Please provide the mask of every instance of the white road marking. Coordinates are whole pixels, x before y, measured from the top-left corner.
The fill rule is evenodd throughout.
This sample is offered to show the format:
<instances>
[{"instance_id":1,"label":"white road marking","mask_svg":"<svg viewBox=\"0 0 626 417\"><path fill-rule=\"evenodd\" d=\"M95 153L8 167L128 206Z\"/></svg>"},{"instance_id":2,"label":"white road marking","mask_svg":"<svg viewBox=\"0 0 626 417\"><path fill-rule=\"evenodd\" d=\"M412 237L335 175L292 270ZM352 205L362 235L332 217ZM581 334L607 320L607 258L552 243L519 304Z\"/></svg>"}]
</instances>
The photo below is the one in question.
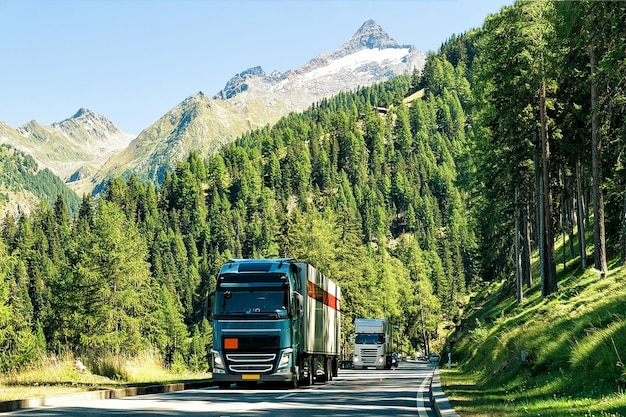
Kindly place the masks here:
<instances>
[{"instance_id":1,"label":"white road marking","mask_svg":"<svg viewBox=\"0 0 626 417\"><path fill-rule=\"evenodd\" d=\"M294 392L294 393L287 394L277 397L278 400L281 400L298 394Z\"/></svg>"}]
</instances>

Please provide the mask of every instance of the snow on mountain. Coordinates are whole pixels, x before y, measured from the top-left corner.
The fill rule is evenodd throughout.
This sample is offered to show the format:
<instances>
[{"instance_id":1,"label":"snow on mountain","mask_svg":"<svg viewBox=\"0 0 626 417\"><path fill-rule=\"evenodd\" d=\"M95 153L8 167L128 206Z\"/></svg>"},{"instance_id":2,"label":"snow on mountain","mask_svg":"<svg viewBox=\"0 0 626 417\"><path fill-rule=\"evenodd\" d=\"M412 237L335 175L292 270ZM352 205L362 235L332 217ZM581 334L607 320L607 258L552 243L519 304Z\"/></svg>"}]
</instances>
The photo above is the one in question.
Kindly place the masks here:
<instances>
[{"instance_id":1,"label":"snow on mountain","mask_svg":"<svg viewBox=\"0 0 626 417\"><path fill-rule=\"evenodd\" d=\"M393 39L377 24L372 19L363 24L356 33L335 52L321 54L299 68L282 73L276 71L268 75L258 66L242 72L229 80L224 89L215 95L215 99L229 100L241 95L253 98L287 102L291 110L303 110L316 101L346 91L353 91L361 87L384 81L401 74L410 74L416 69L423 69L426 55L410 45L400 45Z\"/></svg>"},{"instance_id":2,"label":"snow on mountain","mask_svg":"<svg viewBox=\"0 0 626 417\"><path fill-rule=\"evenodd\" d=\"M356 71L360 69L364 72L367 72L367 68L362 68L369 63L374 62L378 62L385 66L402 65L403 60L409 52L409 48L403 48L381 49L373 49L361 50L354 53L330 62L329 65L314 69L301 77L303 83L322 77L326 77L339 74L343 71Z\"/></svg>"}]
</instances>

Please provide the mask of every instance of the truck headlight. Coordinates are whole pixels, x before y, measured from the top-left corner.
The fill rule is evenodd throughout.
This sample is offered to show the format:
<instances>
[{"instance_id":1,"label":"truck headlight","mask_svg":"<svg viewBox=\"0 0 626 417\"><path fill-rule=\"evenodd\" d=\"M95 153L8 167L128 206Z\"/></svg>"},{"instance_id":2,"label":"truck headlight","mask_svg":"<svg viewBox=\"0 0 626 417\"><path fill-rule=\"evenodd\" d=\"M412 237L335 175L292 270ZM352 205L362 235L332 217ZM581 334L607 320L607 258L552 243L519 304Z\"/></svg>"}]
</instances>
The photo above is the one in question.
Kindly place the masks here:
<instances>
[{"instance_id":1,"label":"truck headlight","mask_svg":"<svg viewBox=\"0 0 626 417\"><path fill-rule=\"evenodd\" d=\"M380 356L382 357L379 357L378 362L382 364L384 361L384 357Z\"/></svg>"},{"instance_id":2,"label":"truck headlight","mask_svg":"<svg viewBox=\"0 0 626 417\"><path fill-rule=\"evenodd\" d=\"M211 350L213 365L213 372L218 373L225 373L225 369L223 360L219 352L215 351L216 350Z\"/></svg>"},{"instance_id":3,"label":"truck headlight","mask_svg":"<svg viewBox=\"0 0 626 417\"><path fill-rule=\"evenodd\" d=\"M353 362L358 363L360 360L361 359L357 356L354 356L353 358Z\"/></svg>"},{"instance_id":4,"label":"truck headlight","mask_svg":"<svg viewBox=\"0 0 626 417\"><path fill-rule=\"evenodd\" d=\"M293 350L289 349L283 351L280 359L278 364L278 368L283 368L289 366L290 362L290 358L292 351Z\"/></svg>"}]
</instances>

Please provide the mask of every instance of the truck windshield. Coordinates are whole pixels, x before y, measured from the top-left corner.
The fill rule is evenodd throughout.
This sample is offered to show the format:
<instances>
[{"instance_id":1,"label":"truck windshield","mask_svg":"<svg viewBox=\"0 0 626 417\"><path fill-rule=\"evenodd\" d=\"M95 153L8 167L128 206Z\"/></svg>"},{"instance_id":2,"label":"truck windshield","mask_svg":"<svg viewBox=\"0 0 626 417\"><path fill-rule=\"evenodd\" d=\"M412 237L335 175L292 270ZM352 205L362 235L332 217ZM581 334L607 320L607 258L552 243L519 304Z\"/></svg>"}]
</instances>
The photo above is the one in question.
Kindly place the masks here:
<instances>
[{"instance_id":1,"label":"truck windshield","mask_svg":"<svg viewBox=\"0 0 626 417\"><path fill-rule=\"evenodd\" d=\"M357 344L384 344L385 342L385 336L382 334L375 334L361 333L356 335L355 342Z\"/></svg>"},{"instance_id":2,"label":"truck windshield","mask_svg":"<svg viewBox=\"0 0 626 417\"><path fill-rule=\"evenodd\" d=\"M226 316L233 315L237 316L248 315L269 315L276 318L287 317L287 301L286 292L278 289L274 290L247 288L243 289L232 289L216 292L215 309L216 316Z\"/></svg>"}]
</instances>

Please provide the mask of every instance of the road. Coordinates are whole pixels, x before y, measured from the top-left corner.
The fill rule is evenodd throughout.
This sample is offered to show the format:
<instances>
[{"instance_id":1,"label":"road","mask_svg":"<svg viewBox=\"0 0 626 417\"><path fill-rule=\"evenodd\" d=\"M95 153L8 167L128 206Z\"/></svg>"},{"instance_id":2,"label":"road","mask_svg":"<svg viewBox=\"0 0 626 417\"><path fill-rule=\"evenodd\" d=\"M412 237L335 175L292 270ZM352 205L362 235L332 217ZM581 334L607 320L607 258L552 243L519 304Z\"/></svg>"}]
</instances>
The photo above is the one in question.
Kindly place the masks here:
<instances>
[{"instance_id":1,"label":"road","mask_svg":"<svg viewBox=\"0 0 626 417\"><path fill-rule=\"evenodd\" d=\"M65 406L32 408L2 414L2 416L72 417L85 416L202 416L230 417L251 416L311 417L316 416L391 416L434 417L435 413L430 409L428 397L429 385L434 366L424 362L402 362L397 370L340 370L338 377L324 384L319 383L307 388L293 389L260 386L248 389L240 389L233 386L229 389L209 388L114 399L74 402Z\"/></svg>"}]
</instances>

